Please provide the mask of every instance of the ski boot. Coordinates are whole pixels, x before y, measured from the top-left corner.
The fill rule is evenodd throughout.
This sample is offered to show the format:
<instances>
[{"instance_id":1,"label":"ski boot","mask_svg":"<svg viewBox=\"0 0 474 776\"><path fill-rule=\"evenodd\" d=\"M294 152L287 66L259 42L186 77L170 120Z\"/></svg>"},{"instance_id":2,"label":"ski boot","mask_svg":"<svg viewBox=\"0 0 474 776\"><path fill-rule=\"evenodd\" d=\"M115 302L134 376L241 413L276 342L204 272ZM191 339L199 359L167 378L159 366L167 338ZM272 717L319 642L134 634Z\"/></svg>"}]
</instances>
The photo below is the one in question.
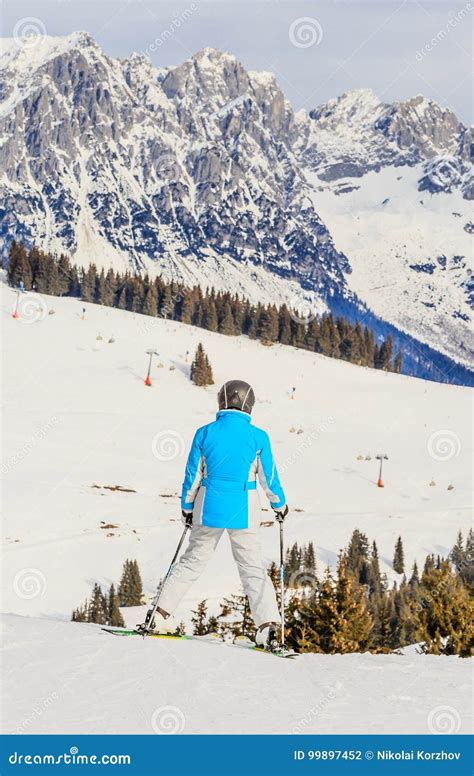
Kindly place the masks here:
<instances>
[{"instance_id":1,"label":"ski boot","mask_svg":"<svg viewBox=\"0 0 474 776\"><path fill-rule=\"evenodd\" d=\"M278 622L268 622L260 626L257 631L255 639L256 649L270 652L278 657L291 658L298 656L293 650L287 648L281 641L281 628Z\"/></svg>"},{"instance_id":2,"label":"ski boot","mask_svg":"<svg viewBox=\"0 0 474 776\"><path fill-rule=\"evenodd\" d=\"M279 624L275 622L268 622L261 625L258 629L255 638L256 647L270 651L275 651L282 648L280 637L281 630Z\"/></svg>"},{"instance_id":3,"label":"ski boot","mask_svg":"<svg viewBox=\"0 0 474 776\"><path fill-rule=\"evenodd\" d=\"M138 625L136 629L140 633L144 635L156 633L156 634L169 635L176 633L178 626L178 624L173 616L164 617L160 611L157 609L153 615L153 609L149 609L144 622Z\"/></svg>"}]
</instances>

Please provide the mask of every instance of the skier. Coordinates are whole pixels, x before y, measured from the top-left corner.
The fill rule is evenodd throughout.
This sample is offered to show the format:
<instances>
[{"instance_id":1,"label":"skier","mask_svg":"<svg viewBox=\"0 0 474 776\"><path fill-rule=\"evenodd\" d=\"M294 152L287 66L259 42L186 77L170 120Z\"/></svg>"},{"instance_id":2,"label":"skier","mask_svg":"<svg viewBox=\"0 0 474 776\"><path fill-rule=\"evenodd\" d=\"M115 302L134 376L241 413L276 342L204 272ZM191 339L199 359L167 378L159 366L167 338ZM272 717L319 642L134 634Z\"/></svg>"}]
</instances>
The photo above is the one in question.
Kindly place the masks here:
<instances>
[{"instance_id":1,"label":"skier","mask_svg":"<svg viewBox=\"0 0 474 776\"><path fill-rule=\"evenodd\" d=\"M170 633L177 628L170 617L192 584L199 578L225 530L228 531L234 559L237 565L244 590L249 600L252 616L257 627L256 644L271 649L279 645L279 614L274 587L263 563L260 550L258 496L256 490L257 477L267 496L278 520L282 522L289 512L274 461L267 433L251 424L251 414L255 399L253 388L243 380L231 380L224 384L218 394L218 411L216 420L198 429L195 435L187 461L181 499L183 522L192 526L188 548L173 569L161 592L155 625L155 632Z\"/></svg>"}]
</instances>

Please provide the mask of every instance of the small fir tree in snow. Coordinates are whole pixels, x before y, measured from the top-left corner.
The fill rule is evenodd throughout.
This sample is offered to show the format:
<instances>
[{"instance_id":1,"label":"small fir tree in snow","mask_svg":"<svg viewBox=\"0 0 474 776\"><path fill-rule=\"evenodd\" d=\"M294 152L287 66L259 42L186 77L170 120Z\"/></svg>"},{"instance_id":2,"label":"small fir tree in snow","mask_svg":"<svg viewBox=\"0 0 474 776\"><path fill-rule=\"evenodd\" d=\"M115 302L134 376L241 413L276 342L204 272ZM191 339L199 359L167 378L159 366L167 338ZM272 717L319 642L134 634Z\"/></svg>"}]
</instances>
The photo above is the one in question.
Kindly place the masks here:
<instances>
[{"instance_id":1,"label":"small fir tree in snow","mask_svg":"<svg viewBox=\"0 0 474 776\"><path fill-rule=\"evenodd\" d=\"M133 606L140 606L143 602L143 587L140 573L137 561L127 559L124 564L122 575L119 587L119 596L120 606L124 607Z\"/></svg>"},{"instance_id":2,"label":"small fir tree in snow","mask_svg":"<svg viewBox=\"0 0 474 776\"><path fill-rule=\"evenodd\" d=\"M84 604L73 611L72 615L71 620L77 622L88 622L88 616L89 602L86 600Z\"/></svg>"},{"instance_id":3,"label":"small fir tree in snow","mask_svg":"<svg viewBox=\"0 0 474 776\"><path fill-rule=\"evenodd\" d=\"M124 627L125 625L122 615L119 608L119 598L113 582L110 587L107 601L108 621L108 625L116 627Z\"/></svg>"},{"instance_id":4,"label":"small fir tree in snow","mask_svg":"<svg viewBox=\"0 0 474 776\"><path fill-rule=\"evenodd\" d=\"M400 574L404 574L404 553L402 541L401 537L398 538L395 548L393 563L393 568L396 573Z\"/></svg>"},{"instance_id":5,"label":"small fir tree in snow","mask_svg":"<svg viewBox=\"0 0 474 776\"><path fill-rule=\"evenodd\" d=\"M197 609L192 611L193 616L191 619L193 626L193 634L200 636L206 635L217 632L219 623L215 616L207 617L207 601L203 600L198 604Z\"/></svg>"},{"instance_id":6,"label":"small fir tree in snow","mask_svg":"<svg viewBox=\"0 0 474 776\"><path fill-rule=\"evenodd\" d=\"M220 621L219 626L219 632L224 636L230 633L235 637L242 636L253 638L256 630L251 614L247 596L233 594L229 598L225 598L221 604L221 611L218 617Z\"/></svg>"},{"instance_id":7,"label":"small fir tree in snow","mask_svg":"<svg viewBox=\"0 0 474 776\"><path fill-rule=\"evenodd\" d=\"M199 343L193 361L191 365L190 378L196 386L205 386L214 384L212 369L210 363L201 343Z\"/></svg>"},{"instance_id":8,"label":"small fir tree in snow","mask_svg":"<svg viewBox=\"0 0 474 776\"><path fill-rule=\"evenodd\" d=\"M103 624L107 624L108 615L107 606L107 600L101 589L99 584L95 583L93 587L91 598L89 602L87 620L92 623Z\"/></svg>"}]
</instances>

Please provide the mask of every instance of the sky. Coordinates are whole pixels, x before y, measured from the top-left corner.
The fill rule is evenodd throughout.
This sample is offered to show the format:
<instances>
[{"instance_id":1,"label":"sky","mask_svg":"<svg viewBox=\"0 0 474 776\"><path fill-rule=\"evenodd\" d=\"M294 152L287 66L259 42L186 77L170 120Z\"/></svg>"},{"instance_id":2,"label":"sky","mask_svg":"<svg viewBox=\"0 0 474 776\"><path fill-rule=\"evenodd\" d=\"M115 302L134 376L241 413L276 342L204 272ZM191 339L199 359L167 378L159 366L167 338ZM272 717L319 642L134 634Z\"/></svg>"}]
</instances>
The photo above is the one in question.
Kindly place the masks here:
<instances>
[{"instance_id":1,"label":"sky","mask_svg":"<svg viewBox=\"0 0 474 776\"><path fill-rule=\"evenodd\" d=\"M333 97L356 88L371 88L387 103L422 94L453 110L466 125L472 123L472 25L474 17L474 0L326 0L311 2L272 0L133 0L3 0L0 10L2 36L9 37L31 27L49 35L64 35L76 30L88 30L108 55L125 58L134 51L147 54L157 66L177 65L203 47L213 47L232 52L248 70L268 70L275 73L281 87L295 108L311 109Z\"/></svg>"}]
</instances>

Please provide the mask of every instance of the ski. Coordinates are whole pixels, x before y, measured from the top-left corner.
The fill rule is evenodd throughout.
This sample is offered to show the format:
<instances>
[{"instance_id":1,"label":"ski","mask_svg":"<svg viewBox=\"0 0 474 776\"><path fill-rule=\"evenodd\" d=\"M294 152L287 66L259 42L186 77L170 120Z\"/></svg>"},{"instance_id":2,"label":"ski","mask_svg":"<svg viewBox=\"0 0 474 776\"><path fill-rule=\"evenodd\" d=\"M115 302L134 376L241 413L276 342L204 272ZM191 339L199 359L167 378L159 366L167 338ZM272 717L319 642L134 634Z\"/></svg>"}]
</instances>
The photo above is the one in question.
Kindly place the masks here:
<instances>
[{"instance_id":1,"label":"ski","mask_svg":"<svg viewBox=\"0 0 474 776\"><path fill-rule=\"evenodd\" d=\"M289 659L297 657L300 654L282 647L272 650L261 647L253 643L240 643L236 642L230 643L223 642L221 638L217 636L197 636L154 633L148 633L145 638L153 638L173 640L202 641L206 643L220 643L226 646L249 650L271 655L281 658ZM134 629L110 628L103 627L101 630L112 635L124 637L143 636L143 634Z\"/></svg>"},{"instance_id":2,"label":"ski","mask_svg":"<svg viewBox=\"0 0 474 776\"><path fill-rule=\"evenodd\" d=\"M149 632L145 634L141 633L137 630L133 629L109 628L104 627L100 629L105 632L113 635L125 637L138 636L156 638L183 640L192 640L193 637L184 635L170 634L162 634Z\"/></svg>"},{"instance_id":3,"label":"ski","mask_svg":"<svg viewBox=\"0 0 474 776\"><path fill-rule=\"evenodd\" d=\"M277 657L289 659L298 657L300 653L298 653L282 645L278 645L272 649L257 645L256 644L245 639L237 638L234 640L233 645L239 648L246 649L273 655Z\"/></svg>"}]
</instances>

